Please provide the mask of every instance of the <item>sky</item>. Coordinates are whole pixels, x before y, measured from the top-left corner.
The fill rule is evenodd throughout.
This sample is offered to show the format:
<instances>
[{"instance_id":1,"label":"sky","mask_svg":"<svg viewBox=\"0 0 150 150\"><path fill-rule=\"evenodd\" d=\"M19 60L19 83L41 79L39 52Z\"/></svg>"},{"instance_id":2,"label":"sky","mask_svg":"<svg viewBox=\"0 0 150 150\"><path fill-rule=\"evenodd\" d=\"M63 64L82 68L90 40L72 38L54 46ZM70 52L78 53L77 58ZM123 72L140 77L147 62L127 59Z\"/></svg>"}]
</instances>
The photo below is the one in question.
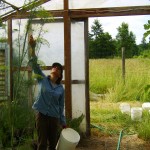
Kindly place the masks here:
<instances>
[{"instance_id":1,"label":"sky","mask_svg":"<svg viewBox=\"0 0 150 150\"><path fill-rule=\"evenodd\" d=\"M129 31L132 31L136 37L136 43L139 44L141 43L143 36L144 32L146 32L146 30L145 30L143 25L148 23L148 20L150 20L150 15L141 15L139 16L125 16L109 17L101 17L93 18L89 18L89 32L91 29L92 24L93 26L93 21L96 19L98 19L100 22L104 31L105 32L109 32L109 34L113 37L111 38L115 38L118 32L117 29L122 23L123 22L127 23L129 26ZM147 37L146 39L147 43L149 41L149 37Z\"/></svg>"}]
</instances>

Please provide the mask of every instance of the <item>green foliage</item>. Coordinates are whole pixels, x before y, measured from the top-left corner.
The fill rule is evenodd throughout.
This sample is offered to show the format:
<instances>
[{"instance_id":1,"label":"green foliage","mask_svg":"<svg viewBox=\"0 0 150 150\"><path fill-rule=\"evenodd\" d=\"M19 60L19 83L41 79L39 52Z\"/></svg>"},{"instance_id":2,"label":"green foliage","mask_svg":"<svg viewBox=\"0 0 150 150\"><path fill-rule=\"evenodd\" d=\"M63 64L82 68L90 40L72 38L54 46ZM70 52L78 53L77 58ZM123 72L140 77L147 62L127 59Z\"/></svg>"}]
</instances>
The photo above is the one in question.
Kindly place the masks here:
<instances>
[{"instance_id":1,"label":"green foliage","mask_svg":"<svg viewBox=\"0 0 150 150\"><path fill-rule=\"evenodd\" d=\"M21 103L19 104L15 102L6 102L3 104L1 104L0 109L0 116L1 114L0 123L1 121L0 128L0 140L1 140L4 147L8 147L11 146L11 142L12 130L13 132L13 137L18 143L25 137L26 133L29 128L33 128L34 124L33 113L31 109L27 105L27 103L25 107L24 103ZM14 140L13 144L16 144ZM30 136L32 136L31 134Z\"/></svg>"},{"instance_id":2,"label":"green foliage","mask_svg":"<svg viewBox=\"0 0 150 150\"><path fill-rule=\"evenodd\" d=\"M150 21L149 19L147 24L144 24L144 28L146 31L144 34L145 39L149 34L150 36Z\"/></svg>"},{"instance_id":3,"label":"green foliage","mask_svg":"<svg viewBox=\"0 0 150 150\"><path fill-rule=\"evenodd\" d=\"M36 11L36 16L40 18L41 18L42 23L49 22L53 22L54 20L53 16L49 13L50 12L45 11L45 9L41 7L40 6L37 12Z\"/></svg>"},{"instance_id":4,"label":"green foliage","mask_svg":"<svg viewBox=\"0 0 150 150\"><path fill-rule=\"evenodd\" d=\"M125 47L125 51L126 49L125 54L126 58L130 58L134 56L134 55L138 55L138 46L137 48L135 40L136 38L132 31L129 32L129 28L128 24L123 22L117 29L118 31L118 33L116 37L117 45L117 50L118 56L121 56L121 48L124 47Z\"/></svg>"},{"instance_id":5,"label":"green foliage","mask_svg":"<svg viewBox=\"0 0 150 150\"><path fill-rule=\"evenodd\" d=\"M0 71L5 71L9 69L8 66L2 65L0 65Z\"/></svg>"},{"instance_id":6,"label":"green foliage","mask_svg":"<svg viewBox=\"0 0 150 150\"><path fill-rule=\"evenodd\" d=\"M67 126L77 131L78 132L80 132L80 128L79 128L82 121L83 121L84 117L84 116L85 115L81 114L82 115L77 118L71 119L73 120L67 119Z\"/></svg>"},{"instance_id":7,"label":"green foliage","mask_svg":"<svg viewBox=\"0 0 150 150\"><path fill-rule=\"evenodd\" d=\"M0 38L0 43L6 43L7 41L7 39L3 37L4 38Z\"/></svg>"},{"instance_id":8,"label":"green foliage","mask_svg":"<svg viewBox=\"0 0 150 150\"><path fill-rule=\"evenodd\" d=\"M150 102L150 85L148 84L149 85L145 85L145 87L143 89L143 94L142 92L141 97L142 101L146 102Z\"/></svg>"},{"instance_id":9,"label":"green foliage","mask_svg":"<svg viewBox=\"0 0 150 150\"><path fill-rule=\"evenodd\" d=\"M149 129L150 125L150 116L149 112L145 111L143 113L143 118L141 122L137 128L137 130L139 138L143 139L147 141L150 140L150 127Z\"/></svg>"},{"instance_id":10,"label":"green foliage","mask_svg":"<svg viewBox=\"0 0 150 150\"><path fill-rule=\"evenodd\" d=\"M138 58L150 58L150 50L146 49L148 50L145 50L141 51L140 56L139 54Z\"/></svg>"},{"instance_id":11,"label":"green foliage","mask_svg":"<svg viewBox=\"0 0 150 150\"><path fill-rule=\"evenodd\" d=\"M95 20L94 23L91 28L91 33L89 33L89 57L92 58L97 58L112 57L114 55L115 51L115 46L114 41L109 33L106 32L105 34L103 31L102 26L99 21L100 20Z\"/></svg>"},{"instance_id":12,"label":"green foliage","mask_svg":"<svg viewBox=\"0 0 150 150\"><path fill-rule=\"evenodd\" d=\"M95 19L93 25L91 26L91 30L92 34L91 32L92 37L97 38L99 35L104 33L102 27L102 26L99 20L97 19Z\"/></svg>"}]
</instances>

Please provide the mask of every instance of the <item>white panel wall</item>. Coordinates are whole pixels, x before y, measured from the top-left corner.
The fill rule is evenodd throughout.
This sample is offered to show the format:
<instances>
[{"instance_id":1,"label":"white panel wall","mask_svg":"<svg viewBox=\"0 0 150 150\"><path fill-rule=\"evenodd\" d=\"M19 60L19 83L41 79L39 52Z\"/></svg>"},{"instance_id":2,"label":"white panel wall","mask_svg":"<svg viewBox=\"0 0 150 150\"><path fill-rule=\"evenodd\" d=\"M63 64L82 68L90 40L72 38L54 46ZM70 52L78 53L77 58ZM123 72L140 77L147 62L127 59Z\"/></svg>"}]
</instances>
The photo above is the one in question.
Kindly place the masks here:
<instances>
[{"instance_id":1,"label":"white panel wall","mask_svg":"<svg viewBox=\"0 0 150 150\"><path fill-rule=\"evenodd\" d=\"M84 42L84 23L82 22L71 23L71 49L72 54L71 58L72 62L72 79L75 80L84 80L85 82L85 56L84 51L85 53ZM73 118L77 118L83 114L85 116L83 121L80 126L82 131L85 132L86 130L86 113L85 100L86 102L85 95L85 84L73 84L72 87L72 109L73 115L72 113Z\"/></svg>"}]
</instances>

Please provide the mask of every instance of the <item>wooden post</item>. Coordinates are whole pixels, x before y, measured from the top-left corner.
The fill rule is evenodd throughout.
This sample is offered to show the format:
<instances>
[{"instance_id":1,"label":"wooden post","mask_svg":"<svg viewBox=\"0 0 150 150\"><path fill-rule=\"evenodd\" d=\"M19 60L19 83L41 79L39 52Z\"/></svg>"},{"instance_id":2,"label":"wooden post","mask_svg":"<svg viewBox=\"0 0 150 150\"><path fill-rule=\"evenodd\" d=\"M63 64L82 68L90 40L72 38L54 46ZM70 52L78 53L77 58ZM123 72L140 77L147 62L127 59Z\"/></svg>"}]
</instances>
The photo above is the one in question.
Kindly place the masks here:
<instances>
[{"instance_id":1,"label":"wooden post","mask_svg":"<svg viewBox=\"0 0 150 150\"><path fill-rule=\"evenodd\" d=\"M85 103L86 111L86 135L89 136L90 136L91 132L90 134L90 107L89 92L89 55L88 51L89 53L88 46L88 19L87 17L84 21L84 30L85 46L85 88L86 104Z\"/></svg>"},{"instance_id":2,"label":"wooden post","mask_svg":"<svg viewBox=\"0 0 150 150\"><path fill-rule=\"evenodd\" d=\"M68 0L64 0L64 51L65 67L65 107L66 117L71 119L72 117L72 95L71 97L72 93L71 80L71 23L69 15L68 4Z\"/></svg>"},{"instance_id":3,"label":"wooden post","mask_svg":"<svg viewBox=\"0 0 150 150\"><path fill-rule=\"evenodd\" d=\"M125 47L122 47L122 77L125 83Z\"/></svg>"},{"instance_id":4,"label":"wooden post","mask_svg":"<svg viewBox=\"0 0 150 150\"><path fill-rule=\"evenodd\" d=\"M9 63L10 67L10 100L13 101L13 68L12 70L13 65L12 67L13 61L13 56L12 41L12 19L9 19L8 22L8 42L10 53L9 52L10 58L10 65Z\"/></svg>"}]
</instances>

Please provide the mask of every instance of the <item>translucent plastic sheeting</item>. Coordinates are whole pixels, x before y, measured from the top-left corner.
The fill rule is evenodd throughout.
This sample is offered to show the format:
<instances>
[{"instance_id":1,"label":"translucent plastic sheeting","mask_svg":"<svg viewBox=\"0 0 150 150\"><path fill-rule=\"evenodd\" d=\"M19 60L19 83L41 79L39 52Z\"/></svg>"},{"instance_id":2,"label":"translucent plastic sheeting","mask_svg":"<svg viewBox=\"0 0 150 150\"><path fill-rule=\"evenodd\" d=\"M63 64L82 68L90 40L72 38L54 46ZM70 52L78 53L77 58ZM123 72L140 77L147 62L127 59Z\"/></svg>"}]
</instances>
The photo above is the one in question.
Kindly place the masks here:
<instances>
[{"instance_id":1,"label":"translucent plastic sheeting","mask_svg":"<svg viewBox=\"0 0 150 150\"><path fill-rule=\"evenodd\" d=\"M51 1L46 3L42 5L46 10L60 10L64 9L64 0L51 0Z\"/></svg>"},{"instance_id":2,"label":"translucent plastic sheeting","mask_svg":"<svg viewBox=\"0 0 150 150\"><path fill-rule=\"evenodd\" d=\"M93 8L102 8L113 7L117 7L134 6L143 6L150 5L150 1L148 0L68 0L69 4L69 9L76 9ZM59 10L64 8L63 3L64 0L53 0L44 4L43 5L45 9L54 10Z\"/></svg>"},{"instance_id":3,"label":"translucent plastic sheeting","mask_svg":"<svg viewBox=\"0 0 150 150\"><path fill-rule=\"evenodd\" d=\"M42 37L45 41L46 39L45 45L41 45L40 49L39 50L38 57L40 61L43 61L41 62L45 64L43 65L49 66L53 64L51 63L57 62L62 63L60 64L64 65L64 24L60 22L59 23L53 22L55 23L47 23L42 27L43 31L41 31L46 33L42 33ZM38 29L40 28L40 25L36 24L34 26L34 23L32 27L33 29L33 35L36 37L34 38L38 37L39 33ZM46 43L49 43L47 46Z\"/></svg>"},{"instance_id":4,"label":"translucent plastic sheeting","mask_svg":"<svg viewBox=\"0 0 150 150\"><path fill-rule=\"evenodd\" d=\"M71 56L72 80L84 80L85 82L85 51L84 34L84 22L76 22L71 24L71 54L72 54ZM86 130L86 108L85 103L86 105L85 92L85 84L73 84L72 87L72 109L73 115L72 113L73 118L77 118L82 115L83 113L85 117L84 120L81 125L81 128L83 132Z\"/></svg>"},{"instance_id":5,"label":"translucent plastic sheeting","mask_svg":"<svg viewBox=\"0 0 150 150\"><path fill-rule=\"evenodd\" d=\"M11 11L12 13L14 10L15 9L11 7L11 4L19 8L20 7L21 7L25 4L31 1L29 0L6 0L6 3L2 1L0 3L0 15L4 15L6 13Z\"/></svg>"},{"instance_id":6,"label":"translucent plastic sheeting","mask_svg":"<svg viewBox=\"0 0 150 150\"><path fill-rule=\"evenodd\" d=\"M69 4L69 9L76 9L93 8L98 8L115 7L132 6L143 6L150 5L150 1L148 0L68 0ZM46 10L59 10L64 9L64 0L52 0L48 2L47 2L42 5ZM27 2L32 2L29 0L19 0L16 4L16 0L12 0L8 3L10 3L18 7L22 7L23 5L29 3ZM0 14L4 14L4 13L8 12L8 10L8 9L4 11L0 11ZM9 10L12 10L11 7Z\"/></svg>"},{"instance_id":7,"label":"translucent plastic sheeting","mask_svg":"<svg viewBox=\"0 0 150 150\"><path fill-rule=\"evenodd\" d=\"M22 7L22 6L31 2L31 0L5 0L8 2L13 5L17 7ZM33 1L34 0L32 0L32 1Z\"/></svg>"},{"instance_id":8,"label":"translucent plastic sheeting","mask_svg":"<svg viewBox=\"0 0 150 150\"><path fill-rule=\"evenodd\" d=\"M82 22L76 22L71 24L71 57L72 63L71 61L72 67L72 79L75 80L85 80L85 55L84 44L85 46L84 39L84 23Z\"/></svg>"},{"instance_id":9,"label":"translucent plastic sheeting","mask_svg":"<svg viewBox=\"0 0 150 150\"><path fill-rule=\"evenodd\" d=\"M41 37L50 44L50 48L45 44L40 46L41 45L37 45L37 50L39 46L39 50L40 51L36 51L38 58L43 64L43 65L48 66L52 65L53 62L58 62L64 65L64 26L63 22L50 22L52 23L47 23L42 26L41 25L37 23L32 24L32 33L35 39L37 38L39 34L43 36ZM71 25L71 62L72 80L79 80L85 81L85 53L84 26L84 22L80 21L81 22L72 22ZM73 118L78 118L82 113L85 117L81 125L81 128L83 132L86 130L86 96L85 89L86 85L84 84L72 84L72 114ZM15 21L13 21L13 30L16 30L13 34L13 40L17 39L19 34L21 38L21 35L23 40L25 39L25 29L27 21L28 20L23 20L20 22L21 24L21 29L20 33L17 31L19 28L19 20ZM37 87L32 87L35 92L35 98L37 94ZM44 71L45 74L49 76L50 70L46 70L48 71ZM15 54L19 54L17 50ZM23 45L24 44L21 44L21 50ZM42 31L40 34L41 28L42 27ZM12 43L15 44L15 42Z\"/></svg>"},{"instance_id":10,"label":"translucent plastic sheeting","mask_svg":"<svg viewBox=\"0 0 150 150\"><path fill-rule=\"evenodd\" d=\"M72 85L72 112L73 112L72 116L73 118L77 118L81 116L83 113L84 117L84 118L81 124L80 125L80 130L81 128L82 132L85 132L86 130L86 122L87 124L86 117L86 113L85 98L85 84L76 84Z\"/></svg>"},{"instance_id":11,"label":"translucent plastic sheeting","mask_svg":"<svg viewBox=\"0 0 150 150\"><path fill-rule=\"evenodd\" d=\"M150 1L148 0L69 0L69 7L70 9L89 8L97 8L116 7L131 6L137 6L150 5Z\"/></svg>"},{"instance_id":12,"label":"translucent plastic sheeting","mask_svg":"<svg viewBox=\"0 0 150 150\"><path fill-rule=\"evenodd\" d=\"M27 19L21 19L23 20L17 19L16 20L12 20L12 37L13 51L14 61L16 61L14 60L18 58L22 59L23 63L22 61L22 66L27 66L28 58L28 40L27 36L28 37L26 33L27 31L26 32ZM22 54L24 50L24 55L22 55Z\"/></svg>"},{"instance_id":13,"label":"translucent plastic sheeting","mask_svg":"<svg viewBox=\"0 0 150 150\"><path fill-rule=\"evenodd\" d=\"M76 9L93 8L102 8L113 7L117 7L134 6L143 6L150 5L150 1L148 0L68 0L69 4L69 9ZM43 5L44 8L48 10L48 9L51 10L59 10L64 8L63 3L64 0L51 0L51 1L44 4Z\"/></svg>"}]
</instances>

